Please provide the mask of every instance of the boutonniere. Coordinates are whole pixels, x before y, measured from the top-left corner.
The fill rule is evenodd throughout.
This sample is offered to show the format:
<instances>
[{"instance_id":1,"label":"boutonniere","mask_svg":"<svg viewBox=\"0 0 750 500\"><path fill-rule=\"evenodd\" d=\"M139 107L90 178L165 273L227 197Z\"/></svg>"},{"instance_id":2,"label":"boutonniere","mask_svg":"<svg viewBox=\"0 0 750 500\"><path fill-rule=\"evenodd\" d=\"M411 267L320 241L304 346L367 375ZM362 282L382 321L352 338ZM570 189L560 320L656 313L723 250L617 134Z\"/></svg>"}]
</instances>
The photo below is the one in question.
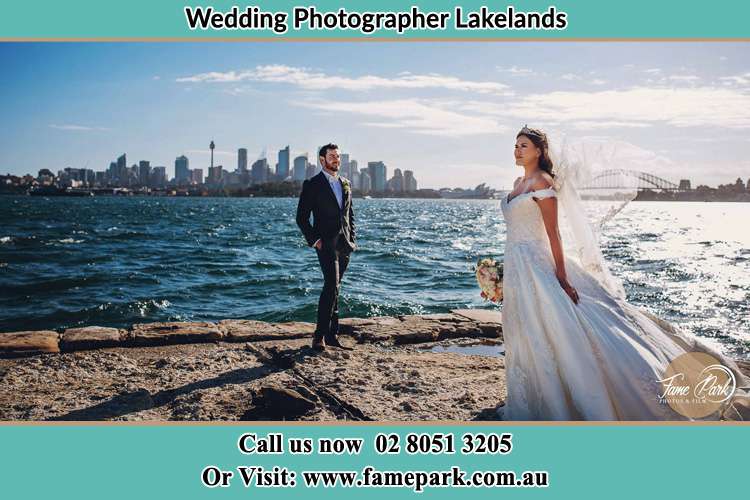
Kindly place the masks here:
<instances>
[{"instance_id":1,"label":"boutonniere","mask_svg":"<svg viewBox=\"0 0 750 500\"><path fill-rule=\"evenodd\" d=\"M341 180L344 194L349 195L351 191L351 187L350 183L348 179L342 177Z\"/></svg>"}]
</instances>

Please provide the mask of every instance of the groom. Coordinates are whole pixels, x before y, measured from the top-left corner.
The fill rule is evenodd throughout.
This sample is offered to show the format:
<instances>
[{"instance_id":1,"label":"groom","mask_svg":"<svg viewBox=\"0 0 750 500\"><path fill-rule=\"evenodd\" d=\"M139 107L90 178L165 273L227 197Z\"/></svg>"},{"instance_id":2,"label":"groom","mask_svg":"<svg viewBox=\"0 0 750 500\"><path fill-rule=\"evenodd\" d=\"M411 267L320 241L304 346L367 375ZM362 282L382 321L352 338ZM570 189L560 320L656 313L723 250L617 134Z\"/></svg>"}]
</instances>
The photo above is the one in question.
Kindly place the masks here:
<instances>
[{"instance_id":1,"label":"groom","mask_svg":"<svg viewBox=\"0 0 750 500\"><path fill-rule=\"evenodd\" d=\"M315 248L324 280L324 285L318 302L317 323L312 344L313 349L323 351L326 345L346 350L352 349L341 344L337 338L338 330L338 302L341 280L349 262L351 252L356 248L351 186L348 180L339 176L340 156L338 147L334 144L328 144L320 148L319 157L323 170L303 183L298 205L296 220L309 246ZM313 216L313 224L309 223L311 212Z\"/></svg>"}]
</instances>

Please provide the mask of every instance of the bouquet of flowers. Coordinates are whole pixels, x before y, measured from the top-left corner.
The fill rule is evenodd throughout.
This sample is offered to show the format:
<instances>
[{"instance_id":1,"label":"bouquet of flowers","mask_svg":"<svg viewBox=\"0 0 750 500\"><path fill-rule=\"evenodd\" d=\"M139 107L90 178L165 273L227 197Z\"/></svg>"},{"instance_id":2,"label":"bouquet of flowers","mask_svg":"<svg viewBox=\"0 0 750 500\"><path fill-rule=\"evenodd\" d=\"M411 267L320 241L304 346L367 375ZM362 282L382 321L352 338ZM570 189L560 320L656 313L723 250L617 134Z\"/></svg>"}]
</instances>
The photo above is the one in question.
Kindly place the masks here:
<instances>
[{"instance_id":1,"label":"bouquet of flowers","mask_svg":"<svg viewBox=\"0 0 750 500\"><path fill-rule=\"evenodd\" d=\"M503 277L503 265L490 258L483 258L478 261L476 268L476 277L481 290L482 297L489 301L496 302L502 301L503 295L502 287Z\"/></svg>"}]
</instances>

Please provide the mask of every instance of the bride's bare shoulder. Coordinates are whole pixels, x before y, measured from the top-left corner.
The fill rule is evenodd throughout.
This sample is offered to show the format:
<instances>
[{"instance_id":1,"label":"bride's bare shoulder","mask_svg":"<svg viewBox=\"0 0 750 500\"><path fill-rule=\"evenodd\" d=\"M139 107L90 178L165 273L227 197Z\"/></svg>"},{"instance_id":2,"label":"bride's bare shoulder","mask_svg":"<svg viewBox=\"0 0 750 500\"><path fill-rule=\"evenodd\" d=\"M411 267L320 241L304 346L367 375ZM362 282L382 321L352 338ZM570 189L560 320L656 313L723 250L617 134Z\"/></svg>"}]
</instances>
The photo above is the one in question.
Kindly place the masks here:
<instances>
[{"instance_id":1,"label":"bride's bare shoulder","mask_svg":"<svg viewBox=\"0 0 750 500\"><path fill-rule=\"evenodd\" d=\"M555 184L551 175L545 172L541 172L534 180L532 186L532 190L546 189L551 187Z\"/></svg>"}]
</instances>

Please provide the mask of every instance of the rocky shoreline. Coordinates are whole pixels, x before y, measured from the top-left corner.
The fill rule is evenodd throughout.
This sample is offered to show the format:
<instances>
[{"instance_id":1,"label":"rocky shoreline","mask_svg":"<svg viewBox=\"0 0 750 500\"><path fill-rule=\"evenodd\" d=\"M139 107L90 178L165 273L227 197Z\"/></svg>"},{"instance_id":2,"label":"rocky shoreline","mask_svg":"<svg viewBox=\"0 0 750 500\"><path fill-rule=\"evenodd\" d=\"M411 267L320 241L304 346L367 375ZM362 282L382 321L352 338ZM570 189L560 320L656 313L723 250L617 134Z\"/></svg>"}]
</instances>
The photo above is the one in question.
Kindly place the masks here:
<instances>
[{"instance_id":1,"label":"rocky shoreline","mask_svg":"<svg viewBox=\"0 0 750 500\"><path fill-rule=\"evenodd\" d=\"M137 324L128 329L93 327L55 331L0 333L0 421L101 421L171 421L301 420L310 421L353 420L358 421L497 420L496 409L506 398L501 316L496 310L457 310L446 314L344 319L341 325L341 341L355 348L350 352L331 348L319 353L309 348L314 325L310 323L270 323L246 320ZM750 376L750 363L739 361L742 370Z\"/></svg>"},{"instance_id":2,"label":"rocky shoreline","mask_svg":"<svg viewBox=\"0 0 750 500\"><path fill-rule=\"evenodd\" d=\"M313 323L269 323L246 320L137 324L128 329L93 327L55 331L0 333L0 420L199 420L203 421L242 420L477 420L496 419L495 408L505 397L504 365L501 356L463 354L479 347L495 351L502 349L501 317L497 311L461 310L443 314L341 320L341 340L355 349L344 351L330 348L320 354L309 348Z\"/></svg>"}]
</instances>

